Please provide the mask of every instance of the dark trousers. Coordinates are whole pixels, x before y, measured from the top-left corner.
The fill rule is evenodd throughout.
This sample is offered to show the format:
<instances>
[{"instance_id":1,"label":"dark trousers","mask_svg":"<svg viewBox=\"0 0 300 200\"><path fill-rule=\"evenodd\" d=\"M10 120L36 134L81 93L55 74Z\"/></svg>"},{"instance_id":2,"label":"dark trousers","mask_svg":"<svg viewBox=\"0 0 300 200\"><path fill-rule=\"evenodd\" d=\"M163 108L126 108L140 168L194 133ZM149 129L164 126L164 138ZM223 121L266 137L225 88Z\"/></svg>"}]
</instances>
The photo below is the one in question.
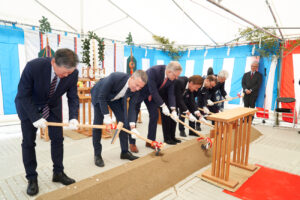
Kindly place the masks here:
<instances>
[{"instance_id":1,"label":"dark trousers","mask_svg":"<svg viewBox=\"0 0 300 200\"><path fill-rule=\"evenodd\" d=\"M217 104L212 105L214 106L207 106L210 112L214 113L218 113L219 112L219 108ZM212 125L216 124L214 123L216 122L212 121Z\"/></svg>"},{"instance_id":2,"label":"dark trousers","mask_svg":"<svg viewBox=\"0 0 300 200\"><path fill-rule=\"evenodd\" d=\"M245 94L244 99L244 107L246 107L255 108L255 104L257 97L257 95L249 94L250 95Z\"/></svg>"},{"instance_id":3,"label":"dark trousers","mask_svg":"<svg viewBox=\"0 0 300 200\"><path fill-rule=\"evenodd\" d=\"M149 114L149 119L148 134L147 138L154 141L156 140L156 133L158 117L158 109L159 107L153 100L149 102L148 99L145 99L144 101L148 110Z\"/></svg>"},{"instance_id":4,"label":"dark trousers","mask_svg":"<svg viewBox=\"0 0 300 200\"><path fill-rule=\"evenodd\" d=\"M170 117L163 114L161 110L162 127L164 139L164 141L168 140L172 140L175 139L176 125L177 123Z\"/></svg>"},{"instance_id":5,"label":"dark trousers","mask_svg":"<svg viewBox=\"0 0 300 200\"><path fill-rule=\"evenodd\" d=\"M124 123L124 115L124 109L122 101L122 97L121 99L113 101L109 101L108 104L116 117L118 123L119 121L123 122L124 124L124 128L129 129L128 124ZM101 139L102 135L102 129L93 129L93 139L94 154L97 155L101 155L102 151ZM96 125L102 125L103 123L104 115L103 115L99 104L97 103L94 107L94 120L93 124ZM119 135L120 144L122 153L128 152L128 135L125 131L121 131Z\"/></svg>"},{"instance_id":6,"label":"dark trousers","mask_svg":"<svg viewBox=\"0 0 300 200\"><path fill-rule=\"evenodd\" d=\"M194 129L195 129L196 123L197 122L192 122L188 120L189 122L189 126L193 128ZM180 123L179 124L179 130L181 131L185 131L185 126ZM186 118L181 117L182 114L185 115L183 114L185 113L180 113L179 120L183 121L184 123ZM191 133L195 133L193 131L189 130L189 134ZM198 118L197 116L196 118Z\"/></svg>"},{"instance_id":7,"label":"dark trousers","mask_svg":"<svg viewBox=\"0 0 300 200\"><path fill-rule=\"evenodd\" d=\"M32 180L36 179L38 175L36 171L37 165L35 149L36 143L35 143L37 127L36 129L28 118L27 120L21 120L21 126L23 138L22 143L22 152L23 162L25 169L26 173L26 177L28 180ZM63 132L62 127L57 127L49 126L48 129L49 136L51 140L51 156L53 163L53 172L57 173L64 171L63 160ZM47 120L47 121L52 122L61 122L61 120L57 119L51 112Z\"/></svg>"}]
</instances>

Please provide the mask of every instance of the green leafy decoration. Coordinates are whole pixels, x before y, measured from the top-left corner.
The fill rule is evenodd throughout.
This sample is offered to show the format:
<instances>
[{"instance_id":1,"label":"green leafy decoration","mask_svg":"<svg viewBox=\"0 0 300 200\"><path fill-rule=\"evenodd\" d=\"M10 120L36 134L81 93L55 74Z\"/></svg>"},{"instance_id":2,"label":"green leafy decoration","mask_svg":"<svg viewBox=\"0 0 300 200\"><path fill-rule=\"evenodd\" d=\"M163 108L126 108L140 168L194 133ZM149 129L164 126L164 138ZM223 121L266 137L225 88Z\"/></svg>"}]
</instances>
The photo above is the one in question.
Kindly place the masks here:
<instances>
[{"instance_id":1,"label":"green leafy decoration","mask_svg":"<svg viewBox=\"0 0 300 200\"><path fill-rule=\"evenodd\" d=\"M89 54L90 46L90 40L92 39L96 39L98 42L98 50L100 61L103 61L104 59L104 52L105 46L103 37L102 39L97 36L96 33L90 31L89 30L88 35L85 39L82 40L82 50L83 48L82 57L82 62L86 64L88 67L90 64L90 58Z\"/></svg>"},{"instance_id":2,"label":"green leafy decoration","mask_svg":"<svg viewBox=\"0 0 300 200\"><path fill-rule=\"evenodd\" d=\"M169 39L161 36L154 35L152 36L154 40L161 44L161 46L162 50L168 54L173 60L178 60L182 57L183 53L183 48L181 47L175 48L174 46L175 42L174 41L170 42Z\"/></svg>"},{"instance_id":3,"label":"green leafy decoration","mask_svg":"<svg viewBox=\"0 0 300 200\"><path fill-rule=\"evenodd\" d=\"M130 31L126 39L126 41L125 41L127 45L134 45L131 33Z\"/></svg>"},{"instance_id":4,"label":"green leafy decoration","mask_svg":"<svg viewBox=\"0 0 300 200\"><path fill-rule=\"evenodd\" d=\"M43 16L42 15L42 19L40 21L39 19L40 25L39 29L40 31L40 32L44 34L47 33L51 32L51 27L49 22L47 18Z\"/></svg>"},{"instance_id":5,"label":"green leafy decoration","mask_svg":"<svg viewBox=\"0 0 300 200\"><path fill-rule=\"evenodd\" d=\"M250 41L251 43L258 44L260 43L260 47L256 46L257 47L256 50L262 58L263 57L269 57L273 55L275 55L279 57L280 51L280 47L278 39L268 34L263 31L258 29L255 29L248 27L244 29L239 29L239 35L247 41ZM266 29L267 31L272 33L272 34L276 35L275 31ZM240 38L236 40L239 41Z\"/></svg>"},{"instance_id":6,"label":"green leafy decoration","mask_svg":"<svg viewBox=\"0 0 300 200\"><path fill-rule=\"evenodd\" d=\"M255 44L261 44L260 47L256 48L256 50L260 55L262 57L269 57L269 58L274 55L278 57L280 56L281 49L285 52L289 52L293 50L296 47L300 45L300 40L296 38L293 42L289 42L289 45L283 45L281 41L274 37L266 33L261 30L247 27L249 28L241 29L239 31L239 35L242 37L238 39L235 41L239 41L239 39L243 38L247 41L249 41ZM274 35L276 35L276 34L275 30L265 29L266 30Z\"/></svg>"}]
</instances>

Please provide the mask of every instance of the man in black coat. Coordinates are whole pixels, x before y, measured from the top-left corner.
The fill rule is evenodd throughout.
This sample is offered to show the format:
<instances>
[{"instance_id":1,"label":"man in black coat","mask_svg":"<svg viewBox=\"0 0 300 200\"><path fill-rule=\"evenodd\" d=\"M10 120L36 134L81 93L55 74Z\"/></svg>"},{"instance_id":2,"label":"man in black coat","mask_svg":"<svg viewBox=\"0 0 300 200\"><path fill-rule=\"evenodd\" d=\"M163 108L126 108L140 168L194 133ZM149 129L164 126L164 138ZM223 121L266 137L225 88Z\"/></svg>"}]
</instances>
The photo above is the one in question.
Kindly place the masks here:
<instances>
[{"instance_id":1,"label":"man in black coat","mask_svg":"<svg viewBox=\"0 0 300 200\"><path fill-rule=\"evenodd\" d=\"M139 133L133 124L129 128L129 124L135 123L136 119L136 104L139 97L139 90L143 88L147 82L147 76L145 72L141 70L136 70L131 77L128 73L116 72L112 73L107 77L102 79L92 88L91 93L92 99L92 103L94 107L94 125L106 124L108 125L113 123L108 110L108 105L111 108L118 122L120 121L124 123L124 128L129 129L139 135ZM100 167L104 167L104 162L101 155L102 151L101 139L102 133L102 129L93 129L93 136L94 158L95 165ZM121 131L119 135L121 148L121 152L120 159L136 160L138 157L131 154L128 150L128 134L123 131ZM127 98L130 97L128 112L127 109Z\"/></svg>"},{"instance_id":2,"label":"man in black coat","mask_svg":"<svg viewBox=\"0 0 300 200\"><path fill-rule=\"evenodd\" d=\"M255 108L255 104L262 81L262 77L261 73L257 71L258 69L259 63L256 61L254 61L251 65L251 71L245 73L242 79L242 84L243 92L245 93L244 98L244 107L246 107Z\"/></svg>"},{"instance_id":3,"label":"man in black coat","mask_svg":"<svg viewBox=\"0 0 300 200\"><path fill-rule=\"evenodd\" d=\"M188 78L183 76L184 77L179 77L175 82L175 90L176 102L176 106L179 111L179 118L182 122L186 120L180 115L187 115L189 118L189 125L193 128L195 128L195 121L198 119L195 117L201 117L200 111L199 111L195 101L194 93L198 91L200 87L202 87L203 82L203 78L199 75L194 75ZM176 122L174 125L170 125L169 131L170 130L172 131L164 133L164 135L170 134L171 135L171 139L175 137L175 132ZM180 136L185 137L186 137L186 135L184 131L184 126L181 124L179 124ZM175 122L169 121L173 124ZM190 134L192 133L190 130Z\"/></svg>"},{"instance_id":4,"label":"man in black coat","mask_svg":"<svg viewBox=\"0 0 300 200\"><path fill-rule=\"evenodd\" d=\"M225 90L225 82L228 77L228 72L225 70L221 70L216 77L217 79L217 83L215 87L213 87L213 94L211 95L215 96L211 98L215 100L213 101L219 101L223 98L229 101L230 100L233 98L229 96ZM224 102L218 104L214 104L219 108L217 109L222 111L224 108Z\"/></svg>"},{"instance_id":5,"label":"man in black coat","mask_svg":"<svg viewBox=\"0 0 300 200\"><path fill-rule=\"evenodd\" d=\"M210 99L212 92L211 88L215 87L216 83L216 77L213 75L209 75L204 79L202 87L199 89L196 96L197 96L197 104L199 108L203 109L204 110L200 112L203 114L209 114L210 112L210 110L208 108L208 106L215 105L210 101L212 100L208 101ZM200 123L196 123L196 130L202 131L201 130L201 125ZM194 133L190 133L190 135L199 136Z\"/></svg>"},{"instance_id":6,"label":"man in black coat","mask_svg":"<svg viewBox=\"0 0 300 200\"><path fill-rule=\"evenodd\" d=\"M72 51L68 49L60 49L55 52L54 58L39 58L29 61L25 67L22 73L18 87L18 91L15 100L16 109L21 122L22 133L23 137L22 144L22 155L26 173L26 177L28 181L27 194L34 195L38 193L38 184L37 177L38 175L36 171L37 165L35 149L36 144L35 142L37 128L46 128L46 122L62 122L62 95L67 92L69 111L69 125L72 129L76 129L78 122L78 111L79 101L77 93L77 88L78 72L76 68L78 61L77 55ZM62 127L49 127L49 136L51 140L51 156L53 163L53 182L60 182L65 185L73 184L75 180L69 177L64 173L63 158L63 132Z\"/></svg>"}]
</instances>

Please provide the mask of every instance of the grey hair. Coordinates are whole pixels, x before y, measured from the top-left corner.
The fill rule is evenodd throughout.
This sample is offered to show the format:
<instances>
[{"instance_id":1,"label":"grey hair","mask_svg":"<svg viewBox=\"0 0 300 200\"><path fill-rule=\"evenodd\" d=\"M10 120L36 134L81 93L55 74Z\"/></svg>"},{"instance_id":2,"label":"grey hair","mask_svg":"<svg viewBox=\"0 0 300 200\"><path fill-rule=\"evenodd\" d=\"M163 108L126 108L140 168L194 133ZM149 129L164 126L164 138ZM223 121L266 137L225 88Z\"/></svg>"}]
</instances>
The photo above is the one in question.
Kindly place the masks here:
<instances>
[{"instance_id":1,"label":"grey hair","mask_svg":"<svg viewBox=\"0 0 300 200\"><path fill-rule=\"evenodd\" d=\"M179 62L177 61L172 61L167 65L166 70L174 71L172 72L178 71L182 71L182 68Z\"/></svg>"},{"instance_id":2,"label":"grey hair","mask_svg":"<svg viewBox=\"0 0 300 200\"><path fill-rule=\"evenodd\" d=\"M224 78L227 79L229 74L228 73L226 70L222 70L218 73L218 77Z\"/></svg>"},{"instance_id":3,"label":"grey hair","mask_svg":"<svg viewBox=\"0 0 300 200\"><path fill-rule=\"evenodd\" d=\"M136 70L132 75L132 76L135 80L137 78L141 78L142 81L146 84L148 80L148 77L145 71L141 70Z\"/></svg>"},{"instance_id":4,"label":"grey hair","mask_svg":"<svg viewBox=\"0 0 300 200\"><path fill-rule=\"evenodd\" d=\"M78 56L71 50L66 48L62 48L57 50L54 55L55 63L56 63L58 67L62 67L62 66L68 69L76 67L79 62Z\"/></svg>"},{"instance_id":5,"label":"grey hair","mask_svg":"<svg viewBox=\"0 0 300 200\"><path fill-rule=\"evenodd\" d=\"M259 67L259 62L255 60L255 61L252 62L251 67L253 64L257 64Z\"/></svg>"}]
</instances>

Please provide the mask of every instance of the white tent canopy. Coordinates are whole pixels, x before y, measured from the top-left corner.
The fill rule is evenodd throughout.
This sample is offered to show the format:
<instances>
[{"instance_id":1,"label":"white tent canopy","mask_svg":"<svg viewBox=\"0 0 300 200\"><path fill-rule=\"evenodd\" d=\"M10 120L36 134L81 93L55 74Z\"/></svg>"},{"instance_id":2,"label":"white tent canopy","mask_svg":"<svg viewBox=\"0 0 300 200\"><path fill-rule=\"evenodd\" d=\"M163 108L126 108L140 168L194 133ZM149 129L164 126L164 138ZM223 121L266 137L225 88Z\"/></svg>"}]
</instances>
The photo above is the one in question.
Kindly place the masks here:
<instances>
[{"instance_id":1,"label":"white tent canopy","mask_svg":"<svg viewBox=\"0 0 300 200\"><path fill-rule=\"evenodd\" d=\"M132 33L133 39L136 44L153 44L152 34L164 36L181 45L208 45L223 44L232 40L237 37L239 28L252 27L252 26L243 21L206 0L114 0L53 0L49 1L45 0L0 0L0 20L4 20L39 26L39 21L43 16L47 17L53 29L57 29L79 33L87 33L87 31L94 31L101 37L107 38L124 42L130 31ZM261 27L276 27L275 23L269 8L266 2L269 2L276 19L279 27L289 27L300 28L300 12L297 11L300 6L300 1L296 0L289 0L285 1L279 0L223 0L219 1L220 5L230 10L234 13ZM300 29L281 29L285 38L299 36ZM277 35L280 36L280 34L277 29Z\"/></svg>"}]
</instances>

